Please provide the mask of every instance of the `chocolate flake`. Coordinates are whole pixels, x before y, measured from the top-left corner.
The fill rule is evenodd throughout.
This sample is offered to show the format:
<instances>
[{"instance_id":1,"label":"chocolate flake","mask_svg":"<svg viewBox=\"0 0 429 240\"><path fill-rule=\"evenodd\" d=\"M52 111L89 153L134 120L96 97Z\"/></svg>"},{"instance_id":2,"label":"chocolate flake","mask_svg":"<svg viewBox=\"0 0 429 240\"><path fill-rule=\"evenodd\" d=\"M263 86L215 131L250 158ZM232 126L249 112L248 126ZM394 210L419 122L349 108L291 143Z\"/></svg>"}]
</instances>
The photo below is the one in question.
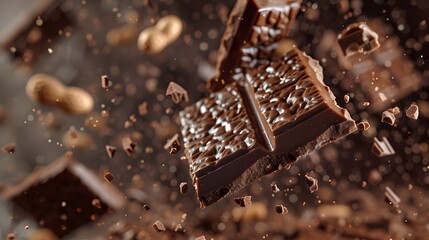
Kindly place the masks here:
<instances>
[{"instance_id":1,"label":"chocolate flake","mask_svg":"<svg viewBox=\"0 0 429 240\"><path fill-rule=\"evenodd\" d=\"M182 182L181 184L180 182L179 189L180 187L180 192L181 194L185 194L188 190L188 183L186 182Z\"/></svg>"},{"instance_id":2,"label":"chocolate flake","mask_svg":"<svg viewBox=\"0 0 429 240\"><path fill-rule=\"evenodd\" d=\"M246 196L242 197L234 198L234 201L239 205L242 207L248 207L252 205L251 196Z\"/></svg>"},{"instance_id":3,"label":"chocolate flake","mask_svg":"<svg viewBox=\"0 0 429 240\"><path fill-rule=\"evenodd\" d=\"M311 193L313 193L318 190L318 180L308 175L305 175L307 184Z\"/></svg>"},{"instance_id":4,"label":"chocolate flake","mask_svg":"<svg viewBox=\"0 0 429 240\"><path fill-rule=\"evenodd\" d=\"M151 226L158 232L162 232L166 230L166 229L163 223L162 223L158 220Z\"/></svg>"},{"instance_id":5,"label":"chocolate flake","mask_svg":"<svg viewBox=\"0 0 429 240\"><path fill-rule=\"evenodd\" d=\"M113 146L109 145L106 145L105 148L109 158L112 159L114 156L117 150L117 148Z\"/></svg>"},{"instance_id":6,"label":"chocolate flake","mask_svg":"<svg viewBox=\"0 0 429 240\"><path fill-rule=\"evenodd\" d=\"M114 178L113 174L109 173L111 172L107 172L104 174L104 178L109 182L112 182Z\"/></svg>"},{"instance_id":7,"label":"chocolate flake","mask_svg":"<svg viewBox=\"0 0 429 240\"><path fill-rule=\"evenodd\" d=\"M381 157L389 156L395 154L395 152L390 143L386 137L383 137L381 141L375 137L374 140L374 142L372 146L372 151L376 156Z\"/></svg>"},{"instance_id":8,"label":"chocolate flake","mask_svg":"<svg viewBox=\"0 0 429 240\"><path fill-rule=\"evenodd\" d=\"M388 124L392 126L395 124L396 119L395 115L391 112L386 110L382 114L381 122L387 123Z\"/></svg>"},{"instance_id":9,"label":"chocolate flake","mask_svg":"<svg viewBox=\"0 0 429 240\"><path fill-rule=\"evenodd\" d=\"M271 187L272 192L276 193L280 191L280 190L277 185L278 184L273 183L272 182Z\"/></svg>"},{"instance_id":10,"label":"chocolate flake","mask_svg":"<svg viewBox=\"0 0 429 240\"><path fill-rule=\"evenodd\" d=\"M287 207L286 207L283 205L276 205L276 209L275 207L277 213L280 214L284 214L288 213L288 211Z\"/></svg>"},{"instance_id":11,"label":"chocolate flake","mask_svg":"<svg viewBox=\"0 0 429 240\"><path fill-rule=\"evenodd\" d=\"M134 152L136 145L137 144L133 142L130 137L124 137L122 140L122 144L123 150L128 154L126 155L131 156Z\"/></svg>"},{"instance_id":12,"label":"chocolate flake","mask_svg":"<svg viewBox=\"0 0 429 240\"><path fill-rule=\"evenodd\" d=\"M1 149L4 153L8 153L11 154L15 153L16 145L15 143L11 143L4 145Z\"/></svg>"},{"instance_id":13,"label":"chocolate flake","mask_svg":"<svg viewBox=\"0 0 429 240\"><path fill-rule=\"evenodd\" d=\"M140 116L145 116L147 114L148 110L148 103L146 102L141 103L138 107L138 112Z\"/></svg>"},{"instance_id":14,"label":"chocolate flake","mask_svg":"<svg viewBox=\"0 0 429 240\"><path fill-rule=\"evenodd\" d=\"M172 155L178 154L177 153L181 148L181 146L179 138L179 134L176 133L172 138L170 138L164 146L164 149L168 151Z\"/></svg>"},{"instance_id":15,"label":"chocolate flake","mask_svg":"<svg viewBox=\"0 0 429 240\"><path fill-rule=\"evenodd\" d=\"M358 23L353 23L349 25L346 29L342 31L338 37L338 42L343 52L346 57L351 56L358 53L362 53L367 54L374 51L380 47L380 44L378 40L378 34L371 30L365 23L361 22L356 22Z\"/></svg>"},{"instance_id":16,"label":"chocolate flake","mask_svg":"<svg viewBox=\"0 0 429 240\"><path fill-rule=\"evenodd\" d=\"M363 131L365 131L370 128L370 126L369 122L365 121L363 121L357 124L357 126L358 130Z\"/></svg>"},{"instance_id":17,"label":"chocolate flake","mask_svg":"<svg viewBox=\"0 0 429 240\"><path fill-rule=\"evenodd\" d=\"M411 119L417 120L419 115L419 109L417 104L416 103L412 103L406 110L406 116Z\"/></svg>"},{"instance_id":18,"label":"chocolate flake","mask_svg":"<svg viewBox=\"0 0 429 240\"><path fill-rule=\"evenodd\" d=\"M386 186L385 189L385 199L388 204L394 206L394 207L398 207L400 202L401 202L400 198L396 195L390 187Z\"/></svg>"},{"instance_id":19,"label":"chocolate flake","mask_svg":"<svg viewBox=\"0 0 429 240\"><path fill-rule=\"evenodd\" d=\"M111 87L111 85L109 79L107 75L102 75L101 78L101 84L102 88L107 89L110 87Z\"/></svg>"},{"instance_id":20,"label":"chocolate flake","mask_svg":"<svg viewBox=\"0 0 429 240\"><path fill-rule=\"evenodd\" d=\"M182 101L188 102L189 100L187 91L181 87L181 86L174 82L170 82L166 91L166 96L167 96L171 97L172 101L176 104L180 103Z\"/></svg>"},{"instance_id":21,"label":"chocolate flake","mask_svg":"<svg viewBox=\"0 0 429 240\"><path fill-rule=\"evenodd\" d=\"M350 96L348 95L344 95L344 102L347 103L350 101Z\"/></svg>"}]
</instances>

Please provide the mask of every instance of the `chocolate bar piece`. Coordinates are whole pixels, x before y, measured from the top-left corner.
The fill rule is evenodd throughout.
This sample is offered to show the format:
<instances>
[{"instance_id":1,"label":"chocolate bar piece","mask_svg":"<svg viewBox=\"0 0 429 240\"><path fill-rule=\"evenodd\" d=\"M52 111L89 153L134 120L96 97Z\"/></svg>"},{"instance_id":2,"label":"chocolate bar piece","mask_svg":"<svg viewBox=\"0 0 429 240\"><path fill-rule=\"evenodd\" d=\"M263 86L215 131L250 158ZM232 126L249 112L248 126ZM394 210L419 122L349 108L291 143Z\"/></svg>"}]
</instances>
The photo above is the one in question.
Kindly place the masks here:
<instances>
[{"instance_id":1,"label":"chocolate bar piece","mask_svg":"<svg viewBox=\"0 0 429 240\"><path fill-rule=\"evenodd\" d=\"M378 34L371 30L365 23L361 22L357 22L349 25L346 29L342 31L338 37L338 42L345 56L350 56L358 53L362 53L366 54L376 50L380 45L378 41Z\"/></svg>"},{"instance_id":2,"label":"chocolate bar piece","mask_svg":"<svg viewBox=\"0 0 429 240\"><path fill-rule=\"evenodd\" d=\"M184 146L190 167L190 173L202 208L207 206L235 192L260 177L289 166L295 161L305 156L310 152L351 133L357 129L355 123L350 117L347 111L337 106L332 93L323 82L323 73L319 63L298 50L294 49L284 56L280 56L257 66L246 70L237 81L229 84L223 89L210 95L185 109L180 113Z\"/></svg>"},{"instance_id":3,"label":"chocolate bar piece","mask_svg":"<svg viewBox=\"0 0 429 240\"><path fill-rule=\"evenodd\" d=\"M66 29L72 27L72 21L66 12L62 10L60 1L50 0L37 0L31 1L17 0L12 3L4 5L0 10L0 42L0 47L11 53L16 60L26 63L32 63L38 57L44 53L47 54L55 39L61 35L66 34ZM1 25L4 22L4 26Z\"/></svg>"},{"instance_id":4,"label":"chocolate bar piece","mask_svg":"<svg viewBox=\"0 0 429 240\"><path fill-rule=\"evenodd\" d=\"M17 206L33 217L43 227L49 229L59 237L63 237L81 226L97 220L102 215L115 210L119 210L123 208L125 204L125 197L112 185L97 176L83 165L73 160L69 152L53 163L37 170L31 174L20 183L15 186L8 187L2 192L1 197L12 202Z\"/></svg>"},{"instance_id":5,"label":"chocolate bar piece","mask_svg":"<svg viewBox=\"0 0 429 240\"><path fill-rule=\"evenodd\" d=\"M231 82L238 68L245 67L253 67L257 63L258 59L267 59L276 48L279 41L285 38L294 21L300 7L301 0L238 0L229 17L227 25L218 53L217 71L216 76L209 80L208 85L208 89L212 91L216 91L221 89Z\"/></svg>"},{"instance_id":6,"label":"chocolate bar piece","mask_svg":"<svg viewBox=\"0 0 429 240\"><path fill-rule=\"evenodd\" d=\"M397 37L393 36L389 36L391 33L390 28L384 24L379 20L370 20L367 24L373 30L379 34L379 38L380 46L377 50L367 54L358 54L345 58L340 47L336 42L336 37L334 33L327 31L321 41L316 52L316 57L321 59L325 57L327 65L326 69L329 74L339 79L342 87L346 90L355 93L363 101L370 101L370 111L378 111L385 110L389 105L402 99L420 88L423 80L422 74L416 69L412 61L405 55Z\"/></svg>"}]
</instances>

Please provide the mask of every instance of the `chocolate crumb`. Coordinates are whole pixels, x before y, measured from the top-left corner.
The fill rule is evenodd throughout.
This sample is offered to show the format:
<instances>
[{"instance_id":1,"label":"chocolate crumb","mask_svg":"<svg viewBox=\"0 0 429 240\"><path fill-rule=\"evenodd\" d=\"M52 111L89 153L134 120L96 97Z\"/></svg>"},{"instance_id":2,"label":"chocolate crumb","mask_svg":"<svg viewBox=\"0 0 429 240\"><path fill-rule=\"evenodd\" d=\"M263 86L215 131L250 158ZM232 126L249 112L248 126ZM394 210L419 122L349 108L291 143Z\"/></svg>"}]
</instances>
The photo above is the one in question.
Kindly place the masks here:
<instances>
[{"instance_id":1,"label":"chocolate crumb","mask_svg":"<svg viewBox=\"0 0 429 240\"><path fill-rule=\"evenodd\" d=\"M275 207L277 213L280 214L284 214L288 213L288 211L287 207L286 207L282 205L276 205L276 209Z\"/></svg>"},{"instance_id":2,"label":"chocolate crumb","mask_svg":"<svg viewBox=\"0 0 429 240\"><path fill-rule=\"evenodd\" d=\"M188 183L186 182L182 182L182 184L181 182L179 186L180 188L180 192L181 194L185 194L188 190Z\"/></svg>"},{"instance_id":3,"label":"chocolate crumb","mask_svg":"<svg viewBox=\"0 0 429 240\"><path fill-rule=\"evenodd\" d=\"M171 97L172 101L176 104L180 103L182 101L188 102L189 100L187 91L181 87L181 86L176 83L172 82L170 82L168 87L166 91L166 96L167 96Z\"/></svg>"},{"instance_id":4,"label":"chocolate crumb","mask_svg":"<svg viewBox=\"0 0 429 240\"><path fill-rule=\"evenodd\" d=\"M110 172L106 172L104 176L104 177L108 182L112 182L114 178L112 174Z\"/></svg>"},{"instance_id":5,"label":"chocolate crumb","mask_svg":"<svg viewBox=\"0 0 429 240\"><path fill-rule=\"evenodd\" d=\"M272 182L271 187L272 192L276 193L280 191L280 190L276 184L274 182L273 184Z\"/></svg>"},{"instance_id":6,"label":"chocolate crumb","mask_svg":"<svg viewBox=\"0 0 429 240\"><path fill-rule=\"evenodd\" d=\"M132 123L136 123L137 121L137 117L133 114L129 116L129 119Z\"/></svg>"},{"instance_id":7,"label":"chocolate crumb","mask_svg":"<svg viewBox=\"0 0 429 240\"><path fill-rule=\"evenodd\" d=\"M349 95L344 95L344 102L347 103L351 100L350 99Z\"/></svg>"},{"instance_id":8,"label":"chocolate crumb","mask_svg":"<svg viewBox=\"0 0 429 240\"><path fill-rule=\"evenodd\" d=\"M387 156L395 154L395 152L393 148L390 143L386 137L383 137L381 141L375 137L374 140L374 142L372 146L372 151L376 156L381 157Z\"/></svg>"},{"instance_id":9,"label":"chocolate crumb","mask_svg":"<svg viewBox=\"0 0 429 240\"><path fill-rule=\"evenodd\" d=\"M387 123L388 124L392 126L395 124L396 119L395 115L391 112L386 110L382 114L381 122Z\"/></svg>"},{"instance_id":10,"label":"chocolate crumb","mask_svg":"<svg viewBox=\"0 0 429 240\"><path fill-rule=\"evenodd\" d=\"M138 112L140 116L145 116L147 114L148 110L148 103L146 102L141 103L138 107Z\"/></svg>"},{"instance_id":11,"label":"chocolate crumb","mask_svg":"<svg viewBox=\"0 0 429 240\"><path fill-rule=\"evenodd\" d=\"M416 103L412 103L406 110L406 116L411 119L417 120L419 115L419 109L417 104Z\"/></svg>"},{"instance_id":12,"label":"chocolate crumb","mask_svg":"<svg viewBox=\"0 0 429 240\"><path fill-rule=\"evenodd\" d=\"M386 186L385 191L385 201L390 205L395 206L393 207L398 207L400 202L401 202L400 198L396 195L390 187Z\"/></svg>"},{"instance_id":13,"label":"chocolate crumb","mask_svg":"<svg viewBox=\"0 0 429 240\"><path fill-rule=\"evenodd\" d=\"M307 184L311 193L313 193L318 190L318 180L310 176L306 175L305 174Z\"/></svg>"},{"instance_id":14,"label":"chocolate crumb","mask_svg":"<svg viewBox=\"0 0 429 240\"><path fill-rule=\"evenodd\" d=\"M365 107L367 107L371 104L368 102L364 102L363 105Z\"/></svg>"},{"instance_id":15,"label":"chocolate crumb","mask_svg":"<svg viewBox=\"0 0 429 240\"><path fill-rule=\"evenodd\" d=\"M170 138L164 146L164 149L168 151L172 155L174 155L180 150L181 146L179 138L179 134L176 133L172 138Z\"/></svg>"},{"instance_id":16,"label":"chocolate crumb","mask_svg":"<svg viewBox=\"0 0 429 240\"><path fill-rule=\"evenodd\" d=\"M117 150L116 147L110 145L106 145L105 148L109 158L112 159L114 156Z\"/></svg>"},{"instance_id":17,"label":"chocolate crumb","mask_svg":"<svg viewBox=\"0 0 429 240\"><path fill-rule=\"evenodd\" d=\"M252 205L251 196L243 196L245 197L234 198L234 201L239 205L242 207L248 207Z\"/></svg>"},{"instance_id":18,"label":"chocolate crumb","mask_svg":"<svg viewBox=\"0 0 429 240\"><path fill-rule=\"evenodd\" d=\"M92 205L93 206L99 209L101 209L102 206L101 203L100 199L96 199L98 198L94 199L93 199L91 203Z\"/></svg>"},{"instance_id":19,"label":"chocolate crumb","mask_svg":"<svg viewBox=\"0 0 429 240\"><path fill-rule=\"evenodd\" d=\"M157 232L161 232L166 230L165 226L161 222L157 220L152 226Z\"/></svg>"},{"instance_id":20,"label":"chocolate crumb","mask_svg":"<svg viewBox=\"0 0 429 240\"><path fill-rule=\"evenodd\" d=\"M174 230L176 232L183 232L183 228L181 224L177 224Z\"/></svg>"},{"instance_id":21,"label":"chocolate crumb","mask_svg":"<svg viewBox=\"0 0 429 240\"><path fill-rule=\"evenodd\" d=\"M396 116L397 115L401 112L400 111L399 107L395 106L397 107L387 109L388 112L390 112Z\"/></svg>"},{"instance_id":22,"label":"chocolate crumb","mask_svg":"<svg viewBox=\"0 0 429 240\"><path fill-rule=\"evenodd\" d=\"M15 240L15 234L14 233L11 233L7 234L7 240Z\"/></svg>"},{"instance_id":23,"label":"chocolate crumb","mask_svg":"<svg viewBox=\"0 0 429 240\"><path fill-rule=\"evenodd\" d=\"M150 210L150 208L147 204L143 204L143 209L146 211Z\"/></svg>"},{"instance_id":24,"label":"chocolate crumb","mask_svg":"<svg viewBox=\"0 0 429 240\"><path fill-rule=\"evenodd\" d=\"M363 121L357 124L357 128L361 131L365 131L370 128L370 124L366 121Z\"/></svg>"},{"instance_id":25,"label":"chocolate crumb","mask_svg":"<svg viewBox=\"0 0 429 240\"><path fill-rule=\"evenodd\" d=\"M196 238L194 239L196 240L206 240L205 236L200 236Z\"/></svg>"},{"instance_id":26,"label":"chocolate crumb","mask_svg":"<svg viewBox=\"0 0 429 240\"><path fill-rule=\"evenodd\" d=\"M124 128L127 129L131 128L133 126L133 122L129 121L131 120L126 120L124 123Z\"/></svg>"},{"instance_id":27,"label":"chocolate crumb","mask_svg":"<svg viewBox=\"0 0 429 240\"><path fill-rule=\"evenodd\" d=\"M109 79L107 75L102 75L101 78L101 84L102 88L107 89L110 87L111 87L111 85L109 81Z\"/></svg>"},{"instance_id":28,"label":"chocolate crumb","mask_svg":"<svg viewBox=\"0 0 429 240\"><path fill-rule=\"evenodd\" d=\"M171 108L167 108L165 112L167 115L171 115L173 113L173 109Z\"/></svg>"},{"instance_id":29,"label":"chocolate crumb","mask_svg":"<svg viewBox=\"0 0 429 240\"><path fill-rule=\"evenodd\" d=\"M1 149L4 153L8 153L11 154L15 153L16 145L15 143L11 143L4 145Z\"/></svg>"},{"instance_id":30,"label":"chocolate crumb","mask_svg":"<svg viewBox=\"0 0 429 240\"><path fill-rule=\"evenodd\" d=\"M123 150L128 154L126 155L131 156L134 152L136 145L131 139L130 137L124 137L122 140L122 144Z\"/></svg>"}]
</instances>

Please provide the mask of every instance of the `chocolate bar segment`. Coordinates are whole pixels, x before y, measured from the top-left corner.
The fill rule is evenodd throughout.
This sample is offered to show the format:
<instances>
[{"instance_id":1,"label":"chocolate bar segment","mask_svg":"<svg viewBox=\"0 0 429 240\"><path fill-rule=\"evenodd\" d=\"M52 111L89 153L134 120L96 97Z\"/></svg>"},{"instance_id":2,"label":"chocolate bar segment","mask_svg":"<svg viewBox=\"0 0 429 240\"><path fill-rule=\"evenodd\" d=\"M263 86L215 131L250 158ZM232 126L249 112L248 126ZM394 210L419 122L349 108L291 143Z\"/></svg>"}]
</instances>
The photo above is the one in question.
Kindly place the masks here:
<instances>
[{"instance_id":1,"label":"chocolate bar segment","mask_svg":"<svg viewBox=\"0 0 429 240\"><path fill-rule=\"evenodd\" d=\"M408 57L404 55L404 50L399 44L399 39L395 36L391 36L391 29L379 20L370 20L367 24L373 31L378 33L380 46L377 50L367 54L357 54L348 57L344 57L340 45L335 43L336 37L333 32L326 31L318 47L316 57L321 59L325 57L327 65L326 69L329 74L339 79L342 87L361 96L362 100L370 102L370 111L377 111L385 110L389 105L400 100L413 92L418 90L422 84L423 80L422 74L416 69L413 63Z\"/></svg>"},{"instance_id":2,"label":"chocolate bar segment","mask_svg":"<svg viewBox=\"0 0 429 240\"><path fill-rule=\"evenodd\" d=\"M233 81L234 76L238 68L255 66L259 59L267 59L275 49L279 41L285 38L300 8L301 0L238 0L230 15L227 25L218 53L217 71L216 76L209 80L208 85L208 89L212 91L217 91Z\"/></svg>"},{"instance_id":3,"label":"chocolate bar segment","mask_svg":"<svg viewBox=\"0 0 429 240\"><path fill-rule=\"evenodd\" d=\"M12 202L27 213L33 216L36 221L43 227L49 229L59 237L63 237L81 226L97 220L101 216L113 210L121 210L125 204L125 199L123 195L110 184L97 176L84 166L78 163L71 158L71 154L67 154L47 166L39 169L31 174L20 183L15 186L6 188L1 195L1 197Z\"/></svg>"},{"instance_id":4,"label":"chocolate bar segment","mask_svg":"<svg viewBox=\"0 0 429 240\"><path fill-rule=\"evenodd\" d=\"M185 152L190 164L190 172L202 208L207 206L235 192L260 177L286 167L315 149L319 148L356 130L356 126L346 110L337 106L334 97L327 86L323 84L323 72L317 62L296 49L281 57L273 58L271 61L246 70L239 79L184 110L180 113Z\"/></svg>"}]
</instances>

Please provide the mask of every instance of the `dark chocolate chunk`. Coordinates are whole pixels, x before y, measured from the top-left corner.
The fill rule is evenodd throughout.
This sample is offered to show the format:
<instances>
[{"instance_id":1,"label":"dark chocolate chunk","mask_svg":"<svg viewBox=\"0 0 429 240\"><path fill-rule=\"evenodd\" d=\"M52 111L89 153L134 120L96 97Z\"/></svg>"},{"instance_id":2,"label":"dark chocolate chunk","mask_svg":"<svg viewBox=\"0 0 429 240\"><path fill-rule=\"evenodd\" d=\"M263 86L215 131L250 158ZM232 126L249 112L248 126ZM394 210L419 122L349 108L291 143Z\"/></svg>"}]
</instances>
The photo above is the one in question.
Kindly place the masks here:
<instances>
[{"instance_id":1,"label":"dark chocolate chunk","mask_svg":"<svg viewBox=\"0 0 429 240\"><path fill-rule=\"evenodd\" d=\"M185 194L188 190L188 183L186 182L182 182L182 184L181 182L179 186L180 190L180 193Z\"/></svg>"},{"instance_id":2,"label":"dark chocolate chunk","mask_svg":"<svg viewBox=\"0 0 429 240\"><path fill-rule=\"evenodd\" d=\"M174 82L170 82L166 91L166 96L167 96L171 97L172 101L177 104L181 102L182 101L188 102L189 100L187 91L181 87L181 86Z\"/></svg>"},{"instance_id":3,"label":"dark chocolate chunk","mask_svg":"<svg viewBox=\"0 0 429 240\"><path fill-rule=\"evenodd\" d=\"M272 185L271 183L271 188L272 192L276 193L280 191L280 190L277 185L278 184L273 183Z\"/></svg>"},{"instance_id":4,"label":"dark chocolate chunk","mask_svg":"<svg viewBox=\"0 0 429 240\"><path fill-rule=\"evenodd\" d=\"M402 99L412 93L420 89L423 81L423 76L416 68L411 60L406 56L398 38L392 34L391 28L379 20L371 19L366 23L370 28L379 34L380 46L378 50L364 55L360 54L355 55L345 58L339 45L334 43L337 39L336 34L328 30L324 31L324 35L317 48L316 57L326 59L326 69L329 75L338 79L341 85L346 91L353 92L361 99L367 99L371 104L368 108L375 113L383 110L393 103Z\"/></svg>"},{"instance_id":5,"label":"dark chocolate chunk","mask_svg":"<svg viewBox=\"0 0 429 240\"><path fill-rule=\"evenodd\" d=\"M8 144L7 144L3 146L2 146L1 150L5 153L13 154L14 153L16 148L16 144L14 143L10 143Z\"/></svg>"},{"instance_id":6,"label":"dark chocolate chunk","mask_svg":"<svg viewBox=\"0 0 429 240\"><path fill-rule=\"evenodd\" d=\"M251 196L243 196L245 197L234 198L234 201L239 205L242 207L248 207L252 205Z\"/></svg>"},{"instance_id":7,"label":"dark chocolate chunk","mask_svg":"<svg viewBox=\"0 0 429 240\"><path fill-rule=\"evenodd\" d=\"M366 54L376 50L380 47L380 43L378 41L378 34L370 29L364 22L360 22L350 24L347 28L342 31L338 37L338 42L345 56L350 56L358 53L362 53Z\"/></svg>"},{"instance_id":8,"label":"dark chocolate chunk","mask_svg":"<svg viewBox=\"0 0 429 240\"><path fill-rule=\"evenodd\" d=\"M104 174L104 178L109 182L112 182L114 178L113 174L109 173L111 172L107 172Z\"/></svg>"},{"instance_id":9,"label":"dark chocolate chunk","mask_svg":"<svg viewBox=\"0 0 429 240\"><path fill-rule=\"evenodd\" d=\"M381 141L375 137L374 140L374 142L372 146L372 151L376 156L381 157L389 156L395 154L395 152L390 143L386 137L383 137Z\"/></svg>"},{"instance_id":10,"label":"dark chocolate chunk","mask_svg":"<svg viewBox=\"0 0 429 240\"><path fill-rule=\"evenodd\" d=\"M217 91L234 81L234 76L239 68L251 68L255 66L259 59L268 60L277 47L279 41L286 37L293 23L301 5L301 0L276 0L272 1L260 0L238 0L229 17L228 23L222 39L218 53L217 68L216 66L217 73L208 83L208 89L212 91Z\"/></svg>"},{"instance_id":11,"label":"dark chocolate chunk","mask_svg":"<svg viewBox=\"0 0 429 240\"><path fill-rule=\"evenodd\" d=\"M164 224L157 220L152 226L157 232L161 232L166 230L165 226L164 225Z\"/></svg>"},{"instance_id":12,"label":"dark chocolate chunk","mask_svg":"<svg viewBox=\"0 0 429 240\"><path fill-rule=\"evenodd\" d=\"M392 112L388 111L384 111L382 114L382 116L381 121L388 124L392 126L395 125L396 119L395 115Z\"/></svg>"},{"instance_id":13,"label":"dark chocolate chunk","mask_svg":"<svg viewBox=\"0 0 429 240\"><path fill-rule=\"evenodd\" d=\"M385 198L386 202L395 207L398 207L400 202L401 202L400 198L396 195L390 187L386 186L385 191Z\"/></svg>"},{"instance_id":14,"label":"dark chocolate chunk","mask_svg":"<svg viewBox=\"0 0 429 240\"><path fill-rule=\"evenodd\" d=\"M101 84L102 88L107 89L110 87L111 87L111 85L109 79L107 75L102 75L101 78Z\"/></svg>"},{"instance_id":15,"label":"dark chocolate chunk","mask_svg":"<svg viewBox=\"0 0 429 240\"><path fill-rule=\"evenodd\" d=\"M276 205L276 209L275 207L277 213L280 214L284 214L288 213L288 211L287 207L286 207L282 205Z\"/></svg>"},{"instance_id":16,"label":"dark chocolate chunk","mask_svg":"<svg viewBox=\"0 0 429 240\"><path fill-rule=\"evenodd\" d=\"M121 210L125 205L125 199L123 195L110 184L104 181L84 166L72 159L70 152L51 164L36 170L21 182L15 186L6 188L2 193L1 197L12 202L17 206L29 214L44 228L49 229L59 237L63 237L78 228L86 224L93 222L102 215L114 210ZM99 204L94 205L94 199L99 199Z\"/></svg>"},{"instance_id":17,"label":"dark chocolate chunk","mask_svg":"<svg viewBox=\"0 0 429 240\"><path fill-rule=\"evenodd\" d=\"M168 151L169 151L170 154L175 155L181 148L181 146L179 138L179 134L175 134L172 138L170 138L164 146L164 149Z\"/></svg>"},{"instance_id":18,"label":"dark chocolate chunk","mask_svg":"<svg viewBox=\"0 0 429 240\"><path fill-rule=\"evenodd\" d=\"M209 205L249 184L258 178L288 166L312 151L355 131L357 126L345 109L341 109L336 103L333 95L327 86L323 84L323 72L317 62L295 48L285 56L262 63L253 68L247 69L241 80L233 83L188 107L180 113L185 154L189 161L191 177L202 207Z\"/></svg>"},{"instance_id":19,"label":"dark chocolate chunk","mask_svg":"<svg viewBox=\"0 0 429 240\"><path fill-rule=\"evenodd\" d=\"M306 175L305 174L306 182L307 184L311 193L313 193L317 191L318 189L318 180L310 176Z\"/></svg>"},{"instance_id":20,"label":"dark chocolate chunk","mask_svg":"<svg viewBox=\"0 0 429 240\"><path fill-rule=\"evenodd\" d=\"M109 158L112 159L114 156L117 150L116 147L110 145L106 145L105 148Z\"/></svg>"},{"instance_id":21,"label":"dark chocolate chunk","mask_svg":"<svg viewBox=\"0 0 429 240\"><path fill-rule=\"evenodd\" d=\"M136 143L132 141L130 137L124 137L122 140L122 144L123 150L128 154L126 155L131 156L134 152L136 145Z\"/></svg>"},{"instance_id":22,"label":"dark chocolate chunk","mask_svg":"<svg viewBox=\"0 0 429 240\"><path fill-rule=\"evenodd\" d=\"M370 124L366 121L363 121L357 124L357 126L358 130L363 131L365 131L369 129L370 128Z\"/></svg>"},{"instance_id":23,"label":"dark chocolate chunk","mask_svg":"<svg viewBox=\"0 0 429 240\"><path fill-rule=\"evenodd\" d=\"M406 116L411 119L417 120L419 113L419 109L417 104L413 103L406 109Z\"/></svg>"}]
</instances>

